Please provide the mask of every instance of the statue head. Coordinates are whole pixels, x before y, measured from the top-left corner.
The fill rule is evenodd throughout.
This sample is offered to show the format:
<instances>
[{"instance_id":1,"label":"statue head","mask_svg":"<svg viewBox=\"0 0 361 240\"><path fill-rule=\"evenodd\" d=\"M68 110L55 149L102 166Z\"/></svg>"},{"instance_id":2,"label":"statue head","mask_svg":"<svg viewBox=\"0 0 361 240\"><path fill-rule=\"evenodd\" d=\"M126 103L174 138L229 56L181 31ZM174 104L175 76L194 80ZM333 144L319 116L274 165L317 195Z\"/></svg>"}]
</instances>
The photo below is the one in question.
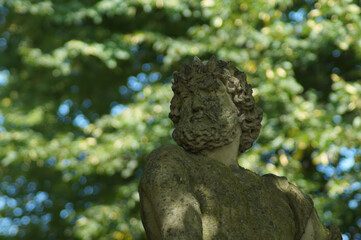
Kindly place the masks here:
<instances>
[{"instance_id":1,"label":"statue head","mask_svg":"<svg viewBox=\"0 0 361 240\"><path fill-rule=\"evenodd\" d=\"M211 150L231 143L235 138L241 129L239 152L243 152L250 148L258 136L261 128L262 113L261 109L256 106L252 93L251 85L247 84L246 75L233 66L232 62L228 62L217 60L213 56L205 65L199 58L195 57L191 65L182 65L179 72L174 72L172 89L175 94L171 101L171 110L169 116L175 126L173 137L178 144L188 151L193 152L199 152L203 150Z\"/></svg>"}]
</instances>

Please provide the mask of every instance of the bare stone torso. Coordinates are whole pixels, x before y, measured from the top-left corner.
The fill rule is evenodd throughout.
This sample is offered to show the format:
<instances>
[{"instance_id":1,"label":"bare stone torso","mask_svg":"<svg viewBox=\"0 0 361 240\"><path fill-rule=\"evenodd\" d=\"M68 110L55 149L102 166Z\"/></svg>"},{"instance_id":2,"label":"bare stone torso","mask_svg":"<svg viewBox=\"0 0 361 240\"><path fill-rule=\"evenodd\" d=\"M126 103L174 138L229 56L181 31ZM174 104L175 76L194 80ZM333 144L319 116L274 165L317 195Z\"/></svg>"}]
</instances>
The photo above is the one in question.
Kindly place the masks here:
<instances>
[{"instance_id":1,"label":"bare stone torso","mask_svg":"<svg viewBox=\"0 0 361 240\"><path fill-rule=\"evenodd\" d=\"M188 153L178 146L168 145L156 150L155 154L148 157L146 168L140 186L140 192L144 195L165 191L164 196L158 194L150 197L160 197L162 205L162 211L171 211L172 206L172 199L167 197L167 189L160 185L158 190L154 183L159 182L167 183L174 180L174 186L185 186L185 191L193 196L199 207L198 212L194 214L190 221L198 221L196 215L200 215L202 239L235 239L239 240L278 239L300 239L308 219L313 209L312 201L300 191L293 193L295 187L284 178L268 175L262 177L246 169L236 166L230 168L221 163L202 156ZM177 187L171 187L169 191L178 191ZM172 239L188 239L180 236ZM167 168L161 165L166 162ZM178 201L183 202L182 198Z\"/></svg>"},{"instance_id":2,"label":"bare stone torso","mask_svg":"<svg viewBox=\"0 0 361 240\"><path fill-rule=\"evenodd\" d=\"M288 203L287 196L270 183L266 183L265 179L243 168L237 168L231 169L224 165L209 159L203 158L194 159L190 158L183 160L189 174L191 180L190 185L193 186L193 192L197 200L199 201L202 214L202 222L204 239L259 239L259 236L268 236L268 239L293 239L296 231L296 227L294 223L294 215ZM257 231L257 238L253 235Z\"/></svg>"}]
</instances>

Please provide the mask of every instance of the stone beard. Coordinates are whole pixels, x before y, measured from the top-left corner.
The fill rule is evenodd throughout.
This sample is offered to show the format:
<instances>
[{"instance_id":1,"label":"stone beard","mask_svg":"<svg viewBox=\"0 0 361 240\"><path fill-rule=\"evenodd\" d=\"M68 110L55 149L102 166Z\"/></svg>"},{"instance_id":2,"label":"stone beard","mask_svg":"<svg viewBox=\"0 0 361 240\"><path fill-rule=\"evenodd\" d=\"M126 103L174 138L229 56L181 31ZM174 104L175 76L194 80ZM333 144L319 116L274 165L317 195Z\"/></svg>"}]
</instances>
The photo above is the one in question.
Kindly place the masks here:
<instances>
[{"instance_id":1,"label":"stone beard","mask_svg":"<svg viewBox=\"0 0 361 240\"><path fill-rule=\"evenodd\" d=\"M190 96L183 98L183 102L181 108L181 116L174 132L173 135L179 145L187 149L198 152L205 149L211 149L220 147L233 141L236 132L238 121L237 117L238 111L235 106L224 106L219 101L231 102L224 86L223 87L220 82L217 89L208 96L202 96L201 90L208 91L208 88L203 86L200 84L194 84L193 89L197 89L196 93L190 94Z\"/></svg>"},{"instance_id":2,"label":"stone beard","mask_svg":"<svg viewBox=\"0 0 361 240\"><path fill-rule=\"evenodd\" d=\"M227 114L221 114L217 116L212 115L208 115L205 113L200 113L205 115L200 115L198 119L195 120L191 117L187 119L183 119L179 122L177 127L173 133L173 137L179 145L194 152L198 152L205 149L213 149L228 144L234 140L235 134L235 127L238 122L231 118L227 118ZM210 123L201 125L197 121L208 122Z\"/></svg>"},{"instance_id":3,"label":"stone beard","mask_svg":"<svg viewBox=\"0 0 361 240\"><path fill-rule=\"evenodd\" d=\"M199 152L203 150L211 150L231 143L234 139L238 130L240 124L242 133L240 141L240 147L239 152L243 152L252 146L252 144L258 136L261 126L262 112L255 104L252 94L251 86L247 84L245 74L234 67L232 63L218 60L211 58L207 64L203 64L197 57L191 65L183 65L180 72L174 72L173 88L174 96L171 102L171 111L169 115L175 126L173 137L178 144L188 151L193 152Z\"/></svg>"}]
</instances>

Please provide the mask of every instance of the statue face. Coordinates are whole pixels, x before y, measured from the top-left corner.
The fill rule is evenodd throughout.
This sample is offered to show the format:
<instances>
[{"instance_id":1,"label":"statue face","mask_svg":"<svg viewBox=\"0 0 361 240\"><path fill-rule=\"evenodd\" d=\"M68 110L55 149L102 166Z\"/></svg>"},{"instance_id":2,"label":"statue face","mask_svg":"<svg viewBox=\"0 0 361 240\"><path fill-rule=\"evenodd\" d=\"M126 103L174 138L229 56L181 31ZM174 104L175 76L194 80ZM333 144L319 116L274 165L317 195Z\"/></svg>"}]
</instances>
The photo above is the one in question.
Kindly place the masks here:
<instances>
[{"instance_id":1,"label":"statue face","mask_svg":"<svg viewBox=\"0 0 361 240\"><path fill-rule=\"evenodd\" d=\"M172 88L174 94L171 103L169 116L175 125L175 129L173 133L174 140L181 146L187 150L193 152L198 152L204 150L209 150L220 147L232 142L237 133L239 128L241 129L239 152L243 152L250 148L258 136L260 131L262 118L262 110L255 105L251 86L247 84L246 75L240 71L230 62L226 62L221 60L217 60L213 56L207 63L203 63L199 58L195 57L191 65L181 65L180 70L173 73L174 78Z\"/></svg>"},{"instance_id":2,"label":"statue face","mask_svg":"<svg viewBox=\"0 0 361 240\"><path fill-rule=\"evenodd\" d=\"M222 82L209 76L202 75L200 79L193 79L188 82L180 84L180 92L178 97L181 98L181 105L179 109L180 118L173 135L178 144L190 151L194 152L198 152L205 149L213 149L230 143L234 139L238 122L238 109L232 101L230 95L227 93L226 88Z\"/></svg>"}]
</instances>

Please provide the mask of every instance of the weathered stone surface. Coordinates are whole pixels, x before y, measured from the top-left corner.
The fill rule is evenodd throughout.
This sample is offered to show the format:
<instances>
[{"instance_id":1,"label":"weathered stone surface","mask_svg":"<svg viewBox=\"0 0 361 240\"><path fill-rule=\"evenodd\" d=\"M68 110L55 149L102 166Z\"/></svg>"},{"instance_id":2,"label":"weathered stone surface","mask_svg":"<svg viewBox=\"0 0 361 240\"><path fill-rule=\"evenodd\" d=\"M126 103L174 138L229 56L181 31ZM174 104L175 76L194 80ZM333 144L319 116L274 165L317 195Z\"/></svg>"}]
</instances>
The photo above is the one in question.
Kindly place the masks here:
<instances>
[{"instance_id":1,"label":"weathered stone surface","mask_svg":"<svg viewBox=\"0 0 361 240\"><path fill-rule=\"evenodd\" d=\"M206 240L217 239L253 240L266 239L288 240L292 239L305 240L342 239L336 228L328 230L320 222L311 199L285 178L269 174L260 176L237 165L238 154L249 148L257 137L261 126L262 112L255 106L250 85L247 84L244 73L239 72L233 65L213 58L205 65L196 57L191 66L184 65L180 73L176 72L173 85L174 97L172 101L170 117L176 126L173 137L180 146L167 145L155 150L147 157L144 172L139 187L142 219L148 238L152 240L169 239L202 239Z\"/></svg>"},{"instance_id":2,"label":"weathered stone surface","mask_svg":"<svg viewBox=\"0 0 361 240\"><path fill-rule=\"evenodd\" d=\"M232 62L217 61L214 57L209 60L207 64L203 64L196 56L191 66L183 65L180 72L175 72L172 88L174 96L171 102L171 111L169 115L175 126L173 137L178 144L188 151L193 152L199 152L206 149L212 149L226 145L233 141L237 130L236 125L240 126L242 131L240 138L239 152L243 152L251 147L258 136L261 128L262 113L261 109L256 106L252 93L252 89L251 85L247 84L246 75L233 66Z\"/></svg>"}]
</instances>

